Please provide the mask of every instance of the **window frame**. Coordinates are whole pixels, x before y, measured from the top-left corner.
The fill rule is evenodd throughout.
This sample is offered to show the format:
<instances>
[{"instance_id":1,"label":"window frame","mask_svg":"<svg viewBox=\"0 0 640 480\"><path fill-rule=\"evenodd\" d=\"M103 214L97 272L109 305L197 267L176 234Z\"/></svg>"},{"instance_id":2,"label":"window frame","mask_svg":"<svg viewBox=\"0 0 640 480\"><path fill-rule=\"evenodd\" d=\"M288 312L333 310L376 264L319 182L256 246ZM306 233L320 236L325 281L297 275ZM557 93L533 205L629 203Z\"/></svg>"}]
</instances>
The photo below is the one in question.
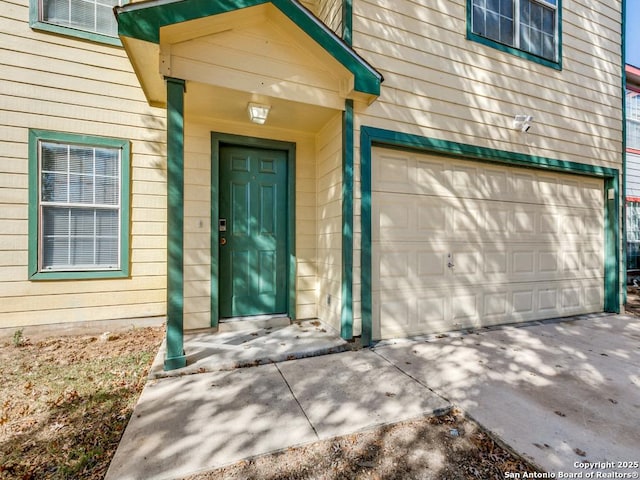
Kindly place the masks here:
<instances>
[{"instance_id":1,"label":"window frame","mask_svg":"<svg viewBox=\"0 0 640 480\"><path fill-rule=\"evenodd\" d=\"M555 38L557 43L556 50L556 60L554 61L534 54L521 49L517 47L505 44L487 37L482 36L473 32L473 0L467 0L467 39L519 57L557 70L562 70L562 0L557 0L556 12ZM520 18L520 10L516 11L514 4L514 28L518 24L515 17ZM549 4L544 0L532 0L542 4ZM514 38L519 36L517 29L514 33Z\"/></svg>"},{"instance_id":2,"label":"window frame","mask_svg":"<svg viewBox=\"0 0 640 480\"><path fill-rule=\"evenodd\" d=\"M29 259L28 266L29 280L60 280L110 278L126 278L130 276L130 185L131 149L129 140L50 131L29 129L29 246L28 251ZM55 142L64 144L79 145L120 149L120 212L119 269L88 268L73 270L41 270L41 216L40 193L40 142Z\"/></svg>"},{"instance_id":3,"label":"window frame","mask_svg":"<svg viewBox=\"0 0 640 480\"><path fill-rule=\"evenodd\" d=\"M640 210L640 199L633 197L627 197L625 204L625 225L627 225L626 234L626 247L628 252L630 252L627 257L626 266L626 270L637 270L639 266L638 261L639 255L632 255L632 252L638 252L637 246L640 245L640 241L636 238L632 238L632 234L636 233L640 231L630 227L636 226L631 221L635 216L637 220L638 215L634 215L633 212ZM635 263L635 268L630 268L631 261ZM636 245L632 249L631 245ZM633 235L633 237L637 237L637 235Z\"/></svg>"},{"instance_id":4,"label":"window frame","mask_svg":"<svg viewBox=\"0 0 640 480\"><path fill-rule=\"evenodd\" d=\"M632 122L640 125L640 105L638 106L637 110L638 116L633 118L629 113L633 110L629 108L627 96L631 93L635 94L638 99L639 104L640 104L640 88L633 86L627 85L625 88L625 111L626 139L626 150L635 153L640 151L640 140L637 145L631 146L630 137L631 136L630 131L631 129L629 124Z\"/></svg>"},{"instance_id":5,"label":"window frame","mask_svg":"<svg viewBox=\"0 0 640 480\"><path fill-rule=\"evenodd\" d=\"M40 19L40 13L42 4L42 0L29 0L29 22L32 29L61 35L70 37L74 37L99 43L122 47L122 44L119 38L103 34L52 23L46 22ZM123 0L123 5L129 2Z\"/></svg>"}]
</instances>

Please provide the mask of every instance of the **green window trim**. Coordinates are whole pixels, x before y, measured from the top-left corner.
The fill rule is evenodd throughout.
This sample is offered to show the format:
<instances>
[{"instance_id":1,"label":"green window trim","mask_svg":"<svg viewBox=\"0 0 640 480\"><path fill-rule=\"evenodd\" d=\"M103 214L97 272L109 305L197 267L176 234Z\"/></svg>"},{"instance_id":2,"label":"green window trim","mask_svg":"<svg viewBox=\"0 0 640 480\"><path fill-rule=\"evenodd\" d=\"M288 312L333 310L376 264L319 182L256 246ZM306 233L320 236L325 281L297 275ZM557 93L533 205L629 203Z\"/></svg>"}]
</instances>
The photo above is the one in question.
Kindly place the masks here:
<instances>
[{"instance_id":1,"label":"green window trim","mask_svg":"<svg viewBox=\"0 0 640 480\"><path fill-rule=\"evenodd\" d=\"M605 270L604 275L604 312L620 313L620 294L621 290L620 263L621 252L620 245L620 170L574 162L499 150L371 127L362 126L360 131L361 231L361 299L362 333L361 342L363 346L371 346L373 339L373 330L372 255L372 148L377 147L407 150L444 155L476 161L481 161L517 167L524 167L597 177L603 179L605 192L613 191L613 198L605 198L603 215L605 220L604 245Z\"/></svg>"},{"instance_id":2,"label":"green window trim","mask_svg":"<svg viewBox=\"0 0 640 480\"><path fill-rule=\"evenodd\" d=\"M51 33L69 37L73 37L93 42L121 47L123 46L118 36L111 36L56 24L43 21L39 19L39 9L41 4L41 0L29 0L29 22L30 26L33 30Z\"/></svg>"},{"instance_id":3,"label":"green window trim","mask_svg":"<svg viewBox=\"0 0 640 480\"><path fill-rule=\"evenodd\" d=\"M28 221L28 271L30 280L67 280L113 278L126 278L130 276L130 167L131 163L130 158L131 153L130 144L128 140L31 129L29 133L29 198ZM39 145L40 141L47 141L70 144L86 145L97 147L117 148L121 150L120 207L120 246L119 269L107 270L97 270L41 271L39 267L39 239L40 235L39 226L40 197L39 186Z\"/></svg>"},{"instance_id":4,"label":"green window trim","mask_svg":"<svg viewBox=\"0 0 640 480\"><path fill-rule=\"evenodd\" d=\"M466 37L467 39L498 50L557 70L562 70L562 0L558 0L557 11L557 61L553 61L533 54L520 49L477 34L472 31L472 0L467 0L466 11L466 20L467 24Z\"/></svg>"}]
</instances>

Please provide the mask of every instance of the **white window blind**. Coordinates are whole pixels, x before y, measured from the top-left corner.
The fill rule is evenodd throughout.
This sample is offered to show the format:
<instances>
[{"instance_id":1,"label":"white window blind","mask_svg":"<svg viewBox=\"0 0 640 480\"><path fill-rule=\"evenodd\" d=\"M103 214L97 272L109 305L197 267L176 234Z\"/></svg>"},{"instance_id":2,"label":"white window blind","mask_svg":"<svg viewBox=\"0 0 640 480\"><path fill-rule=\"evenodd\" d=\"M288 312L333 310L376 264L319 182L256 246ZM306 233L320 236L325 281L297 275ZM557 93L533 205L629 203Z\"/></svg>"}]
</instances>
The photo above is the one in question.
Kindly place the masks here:
<instances>
[{"instance_id":1,"label":"white window blind","mask_svg":"<svg viewBox=\"0 0 640 480\"><path fill-rule=\"evenodd\" d=\"M66 144L42 141L39 145L40 187L40 270L79 270L118 269L120 254L120 209L121 153L120 149Z\"/></svg>"},{"instance_id":2,"label":"white window blind","mask_svg":"<svg viewBox=\"0 0 640 480\"><path fill-rule=\"evenodd\" d=\"M626 146L631 149L640 150L640 93L632 90L626 90L626 124L627 142Z\"/></svg>"},{"instance_id":3,"label":"white window blind","mask_svg":"<svg viewBox=\"0 0 640 480\"><path fill-rule=\"evenodd\" d=\"M42 4L40 11L41 21L53 24L90 32L116 37L117 35L117 23L113 11L113 7L117 5L121 5L121 1L105 0L41 0Z\"/></svg>"}]
</instances>

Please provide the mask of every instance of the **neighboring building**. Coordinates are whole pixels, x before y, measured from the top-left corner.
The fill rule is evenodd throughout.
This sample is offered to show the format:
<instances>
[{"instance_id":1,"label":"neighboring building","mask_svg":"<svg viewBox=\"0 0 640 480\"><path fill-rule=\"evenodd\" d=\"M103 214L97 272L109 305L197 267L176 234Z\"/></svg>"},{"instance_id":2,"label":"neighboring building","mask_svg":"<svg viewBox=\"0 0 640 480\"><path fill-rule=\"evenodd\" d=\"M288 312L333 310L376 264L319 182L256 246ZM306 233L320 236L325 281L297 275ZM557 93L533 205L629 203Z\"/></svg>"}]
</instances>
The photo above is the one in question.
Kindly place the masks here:
<instances>
[{"instance_id":1,"label":"neighboring building","mask_svg":"<svg viewBox=\"0 0 640 480\"><path fill-rule=\"evenodd\" d=\"M627 269L630 281L640 276L640 69L630 65L626 65L626 190L627 252Z\"/></svg>"},{"instance_id":2,"label":"neighboring building","mask_svg":"<svg viewBox=\"0 0 640 480\"><path fill-rule=\"evenodd\" d=\"M321 318L348 339L361 334L364 344L376 339L620 309L622 123L621 2L542 0L411 2L407 0L308 1L278 0L153 0L116 7L119 39L104 5L77 1L2 0L2 125L0 239L0 326L167 315L167 369L184 366L183 330L217 326L222 318L283 314L296 319Z\"/></svg>"}]
</instances>

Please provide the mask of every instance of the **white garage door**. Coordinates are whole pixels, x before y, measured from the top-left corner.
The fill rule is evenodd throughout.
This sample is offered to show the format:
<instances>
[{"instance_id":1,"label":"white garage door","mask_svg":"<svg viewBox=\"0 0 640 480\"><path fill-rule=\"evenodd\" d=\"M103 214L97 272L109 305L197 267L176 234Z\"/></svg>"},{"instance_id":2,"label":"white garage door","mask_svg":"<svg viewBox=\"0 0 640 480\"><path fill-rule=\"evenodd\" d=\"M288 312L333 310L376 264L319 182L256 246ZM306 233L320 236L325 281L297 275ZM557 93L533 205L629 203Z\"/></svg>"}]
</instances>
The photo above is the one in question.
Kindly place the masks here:
<instances>
[{"instance_id":1,"label":"white garage door","mask_svg":"<svg viewBox=\"0 0 640 480\"><path fill-rule=\"evenodd\" d=\"M603 311L604 294L604 203L603 180L540 170L510 167L390 150L374 149L372 169L372 228L373 250L372 281L374 338L386 338Z\"/></svg>"}]
</instances>

